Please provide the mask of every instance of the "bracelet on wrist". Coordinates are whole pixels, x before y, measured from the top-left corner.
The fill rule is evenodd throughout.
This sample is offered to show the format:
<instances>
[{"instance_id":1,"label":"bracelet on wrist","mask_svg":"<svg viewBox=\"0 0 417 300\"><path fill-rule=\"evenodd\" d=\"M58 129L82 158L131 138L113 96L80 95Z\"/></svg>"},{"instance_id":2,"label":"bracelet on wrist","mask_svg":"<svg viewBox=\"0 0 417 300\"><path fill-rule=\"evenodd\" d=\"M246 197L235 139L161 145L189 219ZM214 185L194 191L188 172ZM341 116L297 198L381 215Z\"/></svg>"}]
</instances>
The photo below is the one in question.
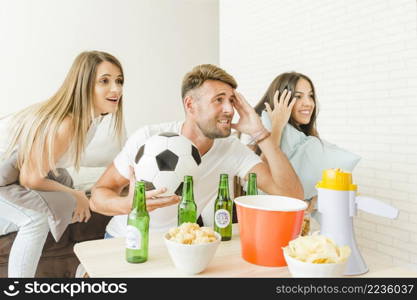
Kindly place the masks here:
<instances>
[{"instance_id":1,"label":"bracelet on wrist","mask_svg":"<svg viewBox=\"0 0 417 300\"><path fill-rule=\"evenodd\" d=\"M265 140L266 139L271 136L271 133L270 132L266 130L264 135L263 135L256 140L257 145L258 144Z\"/></svg>"},{"instance_id":2,"label":"bracelet on wrist","mask_svg":"<svg viewBox=\"0 0 417 300\"><path fill-rule=\"evenodd\" d=\"M252 134L252 138L250 144L258 144L270 136L271 134L267 129L263 128L262 130L258 132L253 135Z\"/></svg>"}]
</instances>

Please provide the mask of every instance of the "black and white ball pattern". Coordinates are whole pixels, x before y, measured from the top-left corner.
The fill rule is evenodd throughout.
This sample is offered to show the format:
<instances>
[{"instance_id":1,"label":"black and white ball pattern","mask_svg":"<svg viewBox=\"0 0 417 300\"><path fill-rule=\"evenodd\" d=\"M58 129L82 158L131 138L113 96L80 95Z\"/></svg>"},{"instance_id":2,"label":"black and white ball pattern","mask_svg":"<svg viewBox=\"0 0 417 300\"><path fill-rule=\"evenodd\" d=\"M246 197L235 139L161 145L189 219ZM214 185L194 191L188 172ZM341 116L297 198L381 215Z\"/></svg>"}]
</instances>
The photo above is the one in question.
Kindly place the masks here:
<instances>
[{"instance_id":1,"label":"black and white ball pattern","mask_svg":"<svg viewBox=\"0 0 417 300\"><path fill-rule=\"evenodd\" d=\"M185 175L195 176L197 169L201 162L201 158L197 148L186 137L174 133L168 132L150 137L144 145L140 147L136 155L134 169L136 180L141 180L145 181L147 190L166 187L167 191L162 195L172 195L174 194L181 195L182 191L182 183Z\"/></svg>"}]
</instances>

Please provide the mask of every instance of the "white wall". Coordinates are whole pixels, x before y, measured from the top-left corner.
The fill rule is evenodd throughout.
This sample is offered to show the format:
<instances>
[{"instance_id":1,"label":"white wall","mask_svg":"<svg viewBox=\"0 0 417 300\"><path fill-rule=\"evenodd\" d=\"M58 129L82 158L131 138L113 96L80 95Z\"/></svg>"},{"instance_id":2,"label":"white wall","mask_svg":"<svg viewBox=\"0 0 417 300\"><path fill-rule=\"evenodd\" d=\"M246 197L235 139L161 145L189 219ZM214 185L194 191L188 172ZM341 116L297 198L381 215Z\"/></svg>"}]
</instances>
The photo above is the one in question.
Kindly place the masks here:
<instances>
[{"instance_id":1,"label":"white wall","mask_svg":"<svg viewBox=\"0 0 417 300\"><path fill-rule=\"evenodd\" d=\"M304 0L240 0L238 6L234 0L220 0L220 64L237 78L240 89L253 104L257 102L275 76L282 72L294 70L310 76L315 84L320 106L318 126L321 137L357 153L363 158L353 175L361 193L374 196L401 209L399 219L393 221L362 213L355 220L358 241L362 250L381 257L386 262L397 264L409 264L417 268L417 80L417 49L416 26L417 13L415 0L352 0L346 1L318 0L314 1Z\"/></svg>"},{"instance_id":2,"label":"white wall","mask_svg":"<svg viewBox=\"0 0 417 300\"><path fill-rule=\"evenodd\" d=\"M126 124L129 133L143 124L175 120L184 118L180 96L180 87L183 75L195 65L203 63L218 63L218 0L125 0L121 1L109 0L74 0L70 1L58 0L0 0L0 48L1 70L0 74L1 100L0 116L13 112L32 103L41 101L52 95L60 86L76 55L85 50L102 50L112 53L121 60L125 73L125 88L124 93Z\"/></svg>"}]
</instances>

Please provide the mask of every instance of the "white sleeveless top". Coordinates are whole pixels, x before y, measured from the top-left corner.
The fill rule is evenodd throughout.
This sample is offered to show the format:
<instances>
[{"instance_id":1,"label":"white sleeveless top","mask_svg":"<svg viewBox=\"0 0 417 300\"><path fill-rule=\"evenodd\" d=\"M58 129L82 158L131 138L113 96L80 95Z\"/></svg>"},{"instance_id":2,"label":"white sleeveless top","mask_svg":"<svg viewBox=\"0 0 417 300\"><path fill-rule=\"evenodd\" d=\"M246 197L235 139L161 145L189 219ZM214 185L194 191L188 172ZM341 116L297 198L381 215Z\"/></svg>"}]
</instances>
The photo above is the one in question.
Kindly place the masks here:
<instances>
[{"instance_id":1,"label":"white sleeveless top","mask_svg":"<svg viewBox=\"0 0 417 300\"><path fill-rule=\"evenodd\" d=\"M12 119L12 114L6 117L0 118L0 163L3 159L3 154L5 153L9 143L10 143L10 138L8 132L10 132L9 126ZM69 149L60 159L56 164L56 168L68 168L73 166L74 149L74 145L72 144ZM92 123L88 131L87 136L85 148L86 148L93 138L96 132L98 126L102 120L104 116L100 116L95 118Z\"/></svg>"},{"instance_id":2,"label":"white sleeveless top","mask_svg":"<svg viewBox=\"0 0 417 300\"><path fill-rule=\"evenodd\" d=\"M56 164L56 168L66 168L73 167L73 161L75 153L74 148L74 144L71 144L70 148L69 149L59 160ZM94 118L92 123L87 133L85 148L86 148L93 138L96 132L98 126L104 117L100 116L96 118Z\"/></svg>"}]
</instances>

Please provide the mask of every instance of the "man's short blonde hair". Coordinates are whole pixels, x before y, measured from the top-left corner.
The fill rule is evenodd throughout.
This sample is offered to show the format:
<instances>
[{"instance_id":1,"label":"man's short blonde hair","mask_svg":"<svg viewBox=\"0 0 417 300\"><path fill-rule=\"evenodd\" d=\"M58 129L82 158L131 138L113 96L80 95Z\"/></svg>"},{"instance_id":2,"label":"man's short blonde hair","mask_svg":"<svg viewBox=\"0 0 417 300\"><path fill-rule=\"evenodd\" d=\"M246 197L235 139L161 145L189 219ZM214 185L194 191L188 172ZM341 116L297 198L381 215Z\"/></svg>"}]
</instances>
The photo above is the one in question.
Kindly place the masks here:
<instances>
[{"instance_id":1,"label":"man's short blonde hair","mask_svg":"<svg viewBox=\"0 0 417 300\"><path fill-rule=\"evenodd\" d=\"M195 67L189 72L185 75L182 84L182 89L181 93L183 100L188 92L199 87L207 80L215 80L223 82L229 85L234 89L238 88L237 87L237 83L232 76L222 69L214 65L210 64L203 64Z\"/></svg>"}]
</instances>

